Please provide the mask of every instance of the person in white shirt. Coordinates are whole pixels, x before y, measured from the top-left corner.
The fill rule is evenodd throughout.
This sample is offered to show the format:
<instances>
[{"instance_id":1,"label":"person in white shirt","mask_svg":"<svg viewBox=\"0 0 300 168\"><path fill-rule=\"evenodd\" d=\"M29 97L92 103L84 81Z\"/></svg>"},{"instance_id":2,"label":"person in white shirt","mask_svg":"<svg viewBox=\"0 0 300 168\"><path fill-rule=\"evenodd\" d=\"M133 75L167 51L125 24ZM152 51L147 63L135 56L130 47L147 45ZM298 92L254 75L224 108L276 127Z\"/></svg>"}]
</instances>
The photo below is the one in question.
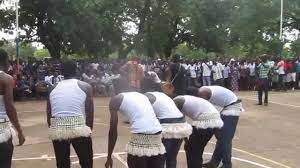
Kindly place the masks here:
<instances>
[{"instance_id":1,"label":"person in white shirt","mask_svg":"<svg viewBox=\"0 0 300 168\"><path fill-rule=\"evenodd\" d=\"M249 90L253 90L255 86L256 76L256 64L253 60L252 62L248 64L249 70L250 81L248 87Z\"/></svg>"},{"instance_id":2,"label":"person in white shirt","mask_svg":"<svg viewBox=\"0 0 300 168\"><path fill-rule=\"evenodd\" d=\"M223 126L223 122L220 116L220 114L214 106L208 101L198 97L187 95L183 96L178 96L174 98L174 101L180 111L185 115L192 119L192 123L193 129L192 133L187 140L185 138L185 147L187 162L187 168L198 168L202 167L203 159L203 155L204 149L207 144L217 130ZM187 94L191 94L188 91Z\"/></svg>"},{"instance_id":3,"label":"person in white shirt","mask_svg":"<svg viewBox=\"0 0 300 168\"><path fill-rule=\"evenodd\" d=\"M128 168L164 168L164 160L165 148L162 142L162 128L159 121L156 117L155 113L152 106L150 102L146 96L140 93L136 92L130 92L130 88L128 86L127 88L123 86L122 93L120 93L111 99L109 104L110 114L110 128L108 138L108 151L107 160L105 164L105 168L112 168L113 166L112 154L117 140L118 134L118 111L129 121L131 134L131 138L126 147Z\"/></svg>"},{"instance_id":4,"label":"person in white shirt","mask_svg":"<svg viewBox=\"0 0 300 168\"><path fill-rule=\"evenodd\" d=\"M185 117L179 110L172 99L167 95L161 92L154 91L145 93L151 103L155 113L161 124L162 128L162 137L163 137L162 141L166 149L165 159L166 163L166 168L176 168L177 162L177 155L180 149L181 144L184 138L188 138L192 132L192 127L185 121Z\"/></svg>"},{"instance_id":5,"label":"person in white shirt","mask_svg":"<svg viewBox=\"0 0 300 168\"><path fill-rule=\"evenodd\" d=\"M62 168L70 168L70 145L72 145L78 156L81 167L86 168L93 168L93 157L92 140L91 136L93 127L94 113L92 87L88 83L75 79L76 73L76 62L64 62L62 65L62 72L65 77L65 79L57 84L50 92L47 103L47 121L49 129L49 137L52 141L55 154L57 167Z\"/></svg>"},{"instance_id":6,"label":"person in white shirt","mask_svg":"<svg viewBox=\"0 0 300 168\"><path fill-rule=\"evenodd\" d=\"M210 86L211 84L211 68L212 64L206 60L202 63L202 72L203 86Z\"/></svg>"},{"instance_id":7,"label":"person in white shirt","mask_svg":"<svg viewBox=\"0 0 300 168\"><path fill-rule=\"evenodd\" d=\"M213 73L214 85L217 85L222 86L223 84L223 69L224 71L222 64L215 62L214 62L211 70L212 70Z\"/></svg>"},{"instance_id":8,"label":"person in white shirt","mask_svg":"<svg viewBox=\"0 0 300 168\"><path fill-rule=\"evenodd\" d=\"M227 62L226 64L225 62L224 67L223 75L224 79L224 87L228 89L230 88L230 72L231 74L230 69L230 67Z\"/></svg>"},{"instance_id":9,"label":"person in white shirt","mask_svg":"<svg viewBox=\"0 0 300 168\"><path fill-rule=\"evenodd\" d=\"M190 79L189 86L195 86L197 76L196 72L197 66L195 62L193 63L191 63L189 67L190 75Z\"/></svg>"},{"instance_id":10,"label":"person in white shirt","mask_svg":"<svg viewBox=\"0 0 300 168\"><path fill-rule=\"evenodd\" d=\"M286 87L285 83L286 73L284 68L285 66L285 60L281 59L280 61L279 59L276 67L278 71L279 77L278 82L278 86L277 90L279 91L283 89L284 90L286 91L287 90Z\"/></svg>"},{"instance_id":11,"label":"person in white shirt","mask_svg":"<svg viewBox=\"0 0 300 168\"><path fill-rule=\"evenodd\" d=\"M231 158L232 154L232 140L235 134L239 118L240 113L244 110L242 106L241 101L235 94L235 93L230 90L220 86L204 86L199 89L197 88L189 88L195 96L203 98L207 100L215 106L222 108L221 113L221 117L224 123L224 125L221 130L217 131L215 135L217 139L217 143L211 160L207 163L203 165L203 167L210 168L217 168L222 160L223 167L228 168L232 168Z\"/></svg>"}]
</instances>

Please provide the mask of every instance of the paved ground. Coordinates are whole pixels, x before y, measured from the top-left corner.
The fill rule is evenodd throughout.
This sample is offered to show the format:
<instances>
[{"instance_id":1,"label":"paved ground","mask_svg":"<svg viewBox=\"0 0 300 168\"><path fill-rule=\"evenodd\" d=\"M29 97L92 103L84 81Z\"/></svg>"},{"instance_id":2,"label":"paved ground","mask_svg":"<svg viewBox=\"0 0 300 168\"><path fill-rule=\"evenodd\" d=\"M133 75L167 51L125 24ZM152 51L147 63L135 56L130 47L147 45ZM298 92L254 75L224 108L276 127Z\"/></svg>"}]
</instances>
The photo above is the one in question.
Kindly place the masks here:
<instances>
[{"instance_id":1,"label":"paved ground","mask_svg":"<svg viewBox=\"0 0 300 168\"><path fill-rule=\"evenodd\" d=\"M300 164L299 156L300 150L300 133L299 129L300 107L300 92L273 92L270 96L271 104L267 107L254 105L256 96L254 92L243 92L239 95L243 100L243 104L246 111L242 114L234 141L233 160L234 168L297 168ZM47 131L45 109L45 101L30 101L28 102L20 102L16 103L21 123L24 129L27 141L24 146L15 148L13 166L17 168L36 168L40 167L47 168L51 168L55 167L55 161L52 146L47 137ZM109 114L107 106L109 98L95 98L95 124L93 141L95 157L95 168L103 168L106 160L107 142ZM129 130L126 124L120 123L119 136L115 150L114 159L114 167L119 168L126 168L126 155L124 152L125 145L129 138ZM178 155L178 168L186 168L185 155L183 151ZM214 147L215 138L210 143L206 148L205 159L208 160ZM79 167L77 158L73 156L72 161L73 167Z\"/></svg>"}]
</instances>

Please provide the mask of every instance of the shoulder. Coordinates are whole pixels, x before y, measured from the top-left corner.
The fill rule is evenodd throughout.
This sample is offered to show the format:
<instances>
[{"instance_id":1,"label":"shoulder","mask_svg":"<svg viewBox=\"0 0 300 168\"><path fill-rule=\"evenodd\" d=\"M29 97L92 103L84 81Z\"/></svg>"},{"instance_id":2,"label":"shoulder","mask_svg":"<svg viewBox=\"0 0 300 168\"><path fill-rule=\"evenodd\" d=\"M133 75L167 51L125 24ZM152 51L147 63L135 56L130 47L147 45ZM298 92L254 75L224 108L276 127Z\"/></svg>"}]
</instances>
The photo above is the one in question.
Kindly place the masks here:
<instances>
[{"instance_id":1,"label":"shoulder","mask_svg":"<svg viewBox=\"0 0 300 168\"><path fill-rule=\"evenodd\" d=\"M124 97L123 94L119 94L111 98L110 103L109 101L109 106L110 110L118 110L120 107L122 103Z\"/></svg>"},{"instance_id":2,"label":"shoulder","mask_svg":"<svg viewBox=\"0 0 300 168\"><path fill-rule=\"evenodd\" d=\"M80 88L81 89L87 94L92 94L92 89L91 85L85 82L78 80L77 83Z\"/></svg>"}]
</instances>

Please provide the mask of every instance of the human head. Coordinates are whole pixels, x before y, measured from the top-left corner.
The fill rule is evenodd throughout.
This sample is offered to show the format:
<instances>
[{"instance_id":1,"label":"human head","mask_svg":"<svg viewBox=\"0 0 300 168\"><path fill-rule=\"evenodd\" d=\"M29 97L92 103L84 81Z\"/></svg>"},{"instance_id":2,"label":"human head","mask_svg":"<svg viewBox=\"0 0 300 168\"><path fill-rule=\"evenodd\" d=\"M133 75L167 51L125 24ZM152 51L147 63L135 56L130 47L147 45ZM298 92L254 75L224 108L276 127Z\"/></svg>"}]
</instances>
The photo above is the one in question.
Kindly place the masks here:
<instances>
[{"instance_id":1,"label":"human head","mask_svg":"<svg viewBox=\"0 0 300 168\"><path fill-rule=\"evenodd\" d=\"M71 78L76 76L76 71L77 69L76 62L70 61L66 61L62 63L62 74L66 79Z\"/></svg>"},{"instance_id":2,"label":"human head","mask_svg":"<svg viewBox=\"0 0 300 168\"><path fill-rule=\"evenodd\" d=\"M172 57L172 61L175 63L180 63L180 55L178 54L176 54Z\"/></svg>"},{"instance_id":3,"label":"human head","mask_svg":"<svg viewBox=\"0 0 300 168\"><path fill-rule=\"evenodd\" d=\"M6 51L2 49L0 49L0 65L3 69L1 70L6 71L7 71L9 64L8 59L8 55Z\"/></svg>"}]
</instances>

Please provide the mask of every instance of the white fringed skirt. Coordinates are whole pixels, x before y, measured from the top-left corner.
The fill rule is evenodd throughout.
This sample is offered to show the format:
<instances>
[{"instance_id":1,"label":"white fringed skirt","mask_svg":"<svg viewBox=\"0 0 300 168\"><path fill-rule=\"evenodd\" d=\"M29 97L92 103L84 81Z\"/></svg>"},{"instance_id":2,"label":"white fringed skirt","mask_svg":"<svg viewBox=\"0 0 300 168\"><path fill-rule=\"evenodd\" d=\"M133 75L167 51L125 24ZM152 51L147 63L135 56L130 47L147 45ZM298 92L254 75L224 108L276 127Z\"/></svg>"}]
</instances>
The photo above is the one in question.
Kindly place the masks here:
<instances>
[{"instance_id":1,"label":"white fringed skirt","mask_svg":"<svg viewBox=\"0 0 300 168\"><path fill-rule=\"evenodd\" d=\"M92 132L90 128L91 127L86 126L85 118L82 116L75 116L71 117L65 117L55 118L51 118L51 124L49 130L49 139L52 140L65 140L77 138L82 137L90 137Z\"/></svg>"},{"instance_id":2,"label":"white fringed skirt","mask_svg":"<svg viewBox=\"0 0 300 168\"><path fill-rule=\"evenodd\" d=\"M11 129L9 123L10 122L3 122L5 123L0 123L0 143L3 143L8 141L12 136Z\"/></svg>"},{"instance_id":3,"label":"white fringed skirt","mask_svg":"<svg viewBox=\"0 0 300 168\"><path fill-rule=\"evenodd\" d=\"M165 139L182 139L188 137L192 134L192 126L186 122L182 123L163 123L161 124L162 128L162 137Z\"/></svg>"},{"instance_id":4,"label":"white fringed skirt","mask_svg":"<svg viewBox=\"0 0 300 168\"><path fill-rule=\"evenodd\" d=\"M222 128L223 126L223 122L221 118L220 113L201 113L197 118L197 119L192 122L192 126L193 126L198 129L202 129L215 128Z\"/></svg>"},{"instance_id":5,"label":"white fringed skirt","mask_svg":"<svg viewBox=\"0 0 300 168\"><path fill-rule=\"evenodd\" d=\"M165 153L166 152L165 149L164 145L162 143L162 135L160 134L155 135L141 134L133 134L131 135L131 139L129 142L126 146L126 152L131 155L140 157L145 156L149 157L154 156L161 155Z\"/></svg>"}]
</instances>

